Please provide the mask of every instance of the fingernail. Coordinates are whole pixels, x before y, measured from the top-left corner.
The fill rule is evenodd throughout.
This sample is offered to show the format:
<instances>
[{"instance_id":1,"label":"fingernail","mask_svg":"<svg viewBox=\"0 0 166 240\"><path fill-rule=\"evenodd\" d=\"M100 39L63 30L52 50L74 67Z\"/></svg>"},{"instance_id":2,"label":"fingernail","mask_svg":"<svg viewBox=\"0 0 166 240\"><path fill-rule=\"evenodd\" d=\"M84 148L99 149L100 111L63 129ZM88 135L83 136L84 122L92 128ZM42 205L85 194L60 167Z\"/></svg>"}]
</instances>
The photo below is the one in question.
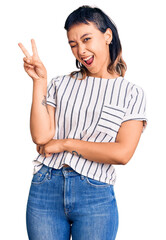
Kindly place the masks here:
<instances>
[{"instance_id":1,"label":"fingernail","mask_svg":"<svg viewBox=\"0 0 166 240\"><path fill-rule=\"evenodd\" d=\"M30 60L28 58L27 62L30 63Z\"/></svg>"}]
</instances>

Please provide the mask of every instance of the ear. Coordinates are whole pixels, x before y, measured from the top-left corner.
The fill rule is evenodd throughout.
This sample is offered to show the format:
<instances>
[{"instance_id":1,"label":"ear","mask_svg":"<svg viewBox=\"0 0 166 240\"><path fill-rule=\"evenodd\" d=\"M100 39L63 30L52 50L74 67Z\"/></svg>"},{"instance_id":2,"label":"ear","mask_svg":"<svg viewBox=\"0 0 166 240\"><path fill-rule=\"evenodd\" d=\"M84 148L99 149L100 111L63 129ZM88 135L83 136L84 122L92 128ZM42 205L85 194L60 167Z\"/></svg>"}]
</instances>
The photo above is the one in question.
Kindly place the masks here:
<instances>
[{"instance_id":1,"label":"ear","mask_svg":"<svg viewBox=\"0 0 166 240\"><path fill-rule=\"evenodd\" d=\"M106 44L110 44L112 40L113 36L112 35L112 30L109 28L108 27L104 34L105 39L106 43Z\"/></svg>"}]
</instances>

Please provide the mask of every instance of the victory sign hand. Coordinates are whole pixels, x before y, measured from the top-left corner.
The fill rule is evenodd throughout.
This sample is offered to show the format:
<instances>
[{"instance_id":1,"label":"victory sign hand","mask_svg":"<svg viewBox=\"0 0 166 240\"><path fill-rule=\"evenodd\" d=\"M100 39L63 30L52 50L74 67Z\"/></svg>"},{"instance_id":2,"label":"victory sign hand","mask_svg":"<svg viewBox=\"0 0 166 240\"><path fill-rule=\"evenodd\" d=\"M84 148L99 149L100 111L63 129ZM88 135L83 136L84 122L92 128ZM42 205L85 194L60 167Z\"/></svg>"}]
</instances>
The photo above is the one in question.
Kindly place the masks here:
<instances>
[{"instance_id":1,"label":"victory sign hand","mask_svg":"<svg viewBox=\"0 0 166 240\"><path fill-rule=\"evenodd\" d=\"M47 73L46 69L43 64L39 57L37 50L37 49L34 38L33 40L32 38L31 41L33 55L31 56L22 43L18 43L18 44L25 56L23 59L24 63L24 68L27 73L32 79L36 81L38 80L45 79L46 81L47 77Z\"/></svg>"}]
</instances>

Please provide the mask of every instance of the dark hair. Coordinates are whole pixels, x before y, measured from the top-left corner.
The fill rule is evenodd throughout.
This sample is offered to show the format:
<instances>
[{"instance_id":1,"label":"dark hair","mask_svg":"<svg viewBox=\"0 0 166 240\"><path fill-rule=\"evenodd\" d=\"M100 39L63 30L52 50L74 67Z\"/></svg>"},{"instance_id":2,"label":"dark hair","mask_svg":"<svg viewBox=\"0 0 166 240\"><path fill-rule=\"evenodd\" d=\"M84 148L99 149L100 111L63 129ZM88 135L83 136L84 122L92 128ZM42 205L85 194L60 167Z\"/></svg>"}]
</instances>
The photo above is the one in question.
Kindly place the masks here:
<instances>
[{"instance_id":1,"label":"dark hair","mask_svg":"<svg viewBox=\"0 0 166 240\"><path fill-rule=\"evenodd\" d=\"M111 44L109 45L109 49L111 61L107 68L107 71L111 73L115 72L121 75L122 76L124 76L127 69L127 66L122 57L122 49L118 33L116 26L113 22L101 9L94 7L94 8L87 5L84 5L75 10L67 17L64 28L68 31L69 31L72 26L76 24L84 23L85 24L90 24L87 22L93 22L99 30L104 34L108 27L112 30L113 38ZM70 76L72 76L78 72L82 72L83 78L85 78L87 74L87 70L85 66L83 65L76 59L76 67L80 69L80 71L75 71L70 74Z\"/></svg>"}]
</instances>

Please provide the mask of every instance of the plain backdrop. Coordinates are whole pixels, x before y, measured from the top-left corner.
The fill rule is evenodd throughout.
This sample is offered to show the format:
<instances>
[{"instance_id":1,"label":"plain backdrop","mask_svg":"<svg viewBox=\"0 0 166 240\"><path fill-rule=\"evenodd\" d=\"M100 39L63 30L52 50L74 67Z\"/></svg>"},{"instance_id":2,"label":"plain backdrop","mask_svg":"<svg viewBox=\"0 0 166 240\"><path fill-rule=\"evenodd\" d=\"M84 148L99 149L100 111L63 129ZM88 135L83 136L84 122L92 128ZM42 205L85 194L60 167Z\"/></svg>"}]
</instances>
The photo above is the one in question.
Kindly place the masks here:
<instances>
[{"instance_id":1,"label":"plain backdrop","mask_svg":"<svg viewBox=\"0 0 166 240\"><path fill-rule=\"evenodd\" d=\"M57 1L49 0L45 1L39 0L31 1L19 0L11 1L1 2L0 13L1 34L0 41L0 65L1 89L0 93L1 115L0 122L1 152L0 184L1 182L0 212L1 224L0 239L9 240L7 239L27 240L25 217L27 199L33 171L32 161L37 155L36 146L32 141L30 133L30 112L32 100L32 80L25 72L23 66L23 54L17 43L21 42L32 55L30 39L35 39L40 57L48 71L48 81L58 75L67 74L76 69L74 57L68 44L64 24L67 17L71 12L80 6L88 4L100 8L108 14L117 26L122 46L123 57L127 64L128 69L125 76L127 80L140 86L144 89L147 99L147 112L148 124L140 139L137 149L128 164L124 166L116 165L117 180L115 186L115 191L119 212L119 228L116 240L143 240L152 239L166 240L165 228L166 218L166 199L165 188L166 182L165 125L165 105L166 101L165 84L165 63L166 43L165 24L166 20L165 13L165 2L160 0L156 1L108 0L97 0Z\"/></svg>"}]
</instances>

